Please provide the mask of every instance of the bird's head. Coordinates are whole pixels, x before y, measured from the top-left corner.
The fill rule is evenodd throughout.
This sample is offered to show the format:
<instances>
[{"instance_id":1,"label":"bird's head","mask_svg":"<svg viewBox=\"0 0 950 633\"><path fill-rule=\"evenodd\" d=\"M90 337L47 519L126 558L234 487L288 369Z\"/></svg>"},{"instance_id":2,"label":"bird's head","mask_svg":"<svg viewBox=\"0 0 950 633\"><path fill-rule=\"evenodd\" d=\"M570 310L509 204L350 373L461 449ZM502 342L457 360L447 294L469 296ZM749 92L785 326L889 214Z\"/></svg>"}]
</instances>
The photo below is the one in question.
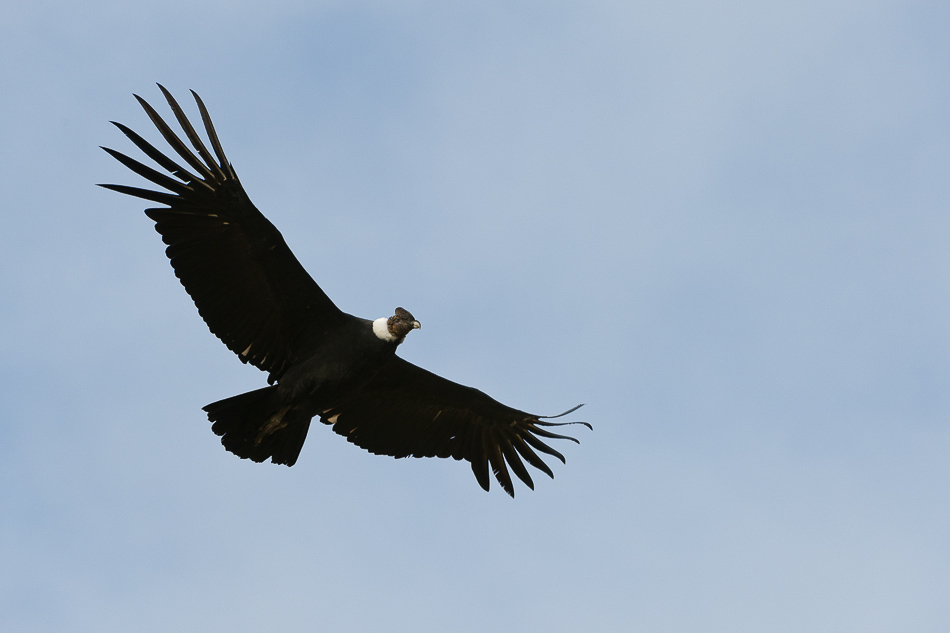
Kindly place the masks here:
<instances>
[{"instance_id":1,"label":"bird's head","mask_svg":"<svg viewBox=\"0 0 950 633\"><path fill-rule=\"evenodd\" d=\"M421 324L406 310L400 307L397 307L394 315L387 319L383 318L377 319L373 324L373 330L377 337L386 341L400 343L411 330L421 328Z\"/></svg>"}]
</instances>

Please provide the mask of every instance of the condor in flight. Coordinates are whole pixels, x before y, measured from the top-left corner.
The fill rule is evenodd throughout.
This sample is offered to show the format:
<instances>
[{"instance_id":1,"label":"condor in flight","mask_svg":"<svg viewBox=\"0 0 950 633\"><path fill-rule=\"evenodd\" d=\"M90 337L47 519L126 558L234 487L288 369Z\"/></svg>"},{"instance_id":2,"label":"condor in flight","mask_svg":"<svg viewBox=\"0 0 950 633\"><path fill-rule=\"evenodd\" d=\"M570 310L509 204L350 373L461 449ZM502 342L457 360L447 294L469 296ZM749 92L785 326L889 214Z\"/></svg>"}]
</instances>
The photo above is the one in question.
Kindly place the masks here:
<instances>
[{"instance_id":1,"label":"condor in flight","mask_svg":"<svg viewBox=\"0 0 950 633\"><path fill-rule=\"evenodd\" d=\"M515 496L509 468L532 490L534 486L525 462L554 478L551 470L537 453L548 454L564 462L564 457L541 439L577 439L547 430L568 423L545 422L550 417L527 413L501 404L480 391L439 377L398 357L395 352L408 333L421 325L408 311L397 307L393 316L369 321L341 311L302 267L278 231L253 205L224 153L203 101L193 92L213 153L207 148L170 92L158 85L197 156L146 101L135 96L161 134L187 167L178 164L124 125L112 122L146 155L174 177L166 175L112 149L102 148L132 171L168 191L159 191L112 184L101 186L166 206L146 210L167 245L166 253L175 272L209 328L240 360L268 373L268 387L227 398L203 407L226 449L242 458L291 466L296 462L314 416L356 445L371 452L396 457L436 457L468 460L482 489L490 489L489 467L506 493Z\"/></svg>"}]
</instances>

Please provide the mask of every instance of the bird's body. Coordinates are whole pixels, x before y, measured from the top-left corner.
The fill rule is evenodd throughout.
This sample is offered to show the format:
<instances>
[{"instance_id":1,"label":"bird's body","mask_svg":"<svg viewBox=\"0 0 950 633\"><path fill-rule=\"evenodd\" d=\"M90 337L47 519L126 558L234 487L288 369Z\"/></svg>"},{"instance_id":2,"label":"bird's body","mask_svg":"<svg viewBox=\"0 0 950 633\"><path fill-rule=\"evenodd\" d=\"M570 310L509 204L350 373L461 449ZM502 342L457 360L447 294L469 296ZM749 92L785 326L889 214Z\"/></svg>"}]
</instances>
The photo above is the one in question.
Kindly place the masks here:
<instances>
[{"instance_id":1,"label":"bird's body","mask_svg":"<svg viewBox=\"0 0 950 633\"><path fill-rule=\"evenodd\" d=\"M501 404L478 390L443 379L396 356L396 350L410 331L421 326L409 312L398 307L392 317L368 320L342 312L301 266L275 227L254 207L224 154L204 104L195 96L214 154L209 152L173 97L159 85L197 156L144 100L137 98L167 142L189 167L179 166L127 127L115 123L148 157L172 174L173 178L109 148L105 150L138 174L169 191L164 192L119 185L102 185L119 192L167 205L146 210L166 244L171 265L209 327L241 360L267 372L270 386L210 404L204 408L225 448L241 457L293 466L315 416L352 442L372 452L397 457L451 457L470 461L479 484L489 490L489 466L505 490L514 495L508 465L530 488L534 485L522 460L554 476L535 451L564 458L538 438L571 439L542 428L559 425Z\"/></svg>"}]
</instances>

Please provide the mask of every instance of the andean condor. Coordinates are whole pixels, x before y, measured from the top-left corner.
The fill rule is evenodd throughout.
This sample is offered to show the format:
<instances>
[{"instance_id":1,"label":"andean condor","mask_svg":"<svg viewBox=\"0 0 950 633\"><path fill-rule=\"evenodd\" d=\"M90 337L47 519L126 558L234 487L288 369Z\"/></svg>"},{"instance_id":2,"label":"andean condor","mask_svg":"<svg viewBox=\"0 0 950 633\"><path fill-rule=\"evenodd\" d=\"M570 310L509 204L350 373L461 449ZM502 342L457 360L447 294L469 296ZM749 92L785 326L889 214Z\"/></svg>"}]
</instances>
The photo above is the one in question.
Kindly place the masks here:
<instances>
[{"instance_id":1,"label":"andean condor","mask_svg":"<svg viewBox=\"0 0 950 633\"><path fill-rule=\"evenodd\" d=\"M210 153L172 95L159 85L174 115L196 152L196 156L146 101L134 95L166 141L189 167L182 167L123 124L112 122L145 154L174 177L161 173L115 150L102 148L131 170L167 191L109 184L102 187L167 206L144 210L167 245L166 256L211 331L242 360L268 373L268 386L204 406L213 429L227 450L243 458L291 466L296 462L313 416L368 452L396 457L436 457L468 460L481 488L490 489L489 467L507 494L515 496L509 468L530 488L534 486L524 461L554 478L538 451L564 461L564 457L539 438L577 440L544 428L569 424L543 421L553 416L539 416L505 406L476 389L452 382L399 358L394 352L409 332L421 325L408 311L398 307L392 317L367 320L342 312L302 267L278 231L251 202L224 153L202 99L192 91L214 153Z\"/></svg>"}]
</instances>

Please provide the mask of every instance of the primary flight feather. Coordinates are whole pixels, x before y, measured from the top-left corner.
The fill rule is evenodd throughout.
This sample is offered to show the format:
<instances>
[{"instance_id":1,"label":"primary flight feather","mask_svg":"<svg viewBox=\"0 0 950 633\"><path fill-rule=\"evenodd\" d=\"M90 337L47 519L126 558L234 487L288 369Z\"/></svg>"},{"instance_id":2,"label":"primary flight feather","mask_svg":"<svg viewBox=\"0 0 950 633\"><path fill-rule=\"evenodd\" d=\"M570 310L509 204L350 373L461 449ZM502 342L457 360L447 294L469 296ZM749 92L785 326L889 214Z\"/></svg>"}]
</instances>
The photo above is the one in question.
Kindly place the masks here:
<instances>
[{"instance_id":1,"label":"primary flight feather","mask_svg":"<svg viewBox=\"0 0 950 633\"><path fill-rule=\"evenodd\" d=\"M559 423L503 405L476 389L454 383L403 360L394 353L409 332L422 326L408 311L397 307L393 316L370 321L341 312L300 264L278 231L252 204L223 150L203 101L192 90L212 151L208 149L171 93L159 86L193 151L145 100L135 96L170 147L185 165L177 163L123 124L112 122L146 155L170 176L112 149L102 148L125 166L166 191L109 184L100 186L166 206L145 209L167 246L166 253L173 268L210 330L242 360L268 373L269 386L207 405L204 409L225 448L243 458L289 465L295 464L314 416L351 442L371 452L396 457L450 457L469 461L478 483L487 491L490 486L489 469L508 495L515 496L509 469L531 489L534 484L524 462L553 477L553 473L537 453L552 455L564 463L564 457L540 438L578 440L550 431L550 427L586 422Z\"/></svg>"}]
</instances>

